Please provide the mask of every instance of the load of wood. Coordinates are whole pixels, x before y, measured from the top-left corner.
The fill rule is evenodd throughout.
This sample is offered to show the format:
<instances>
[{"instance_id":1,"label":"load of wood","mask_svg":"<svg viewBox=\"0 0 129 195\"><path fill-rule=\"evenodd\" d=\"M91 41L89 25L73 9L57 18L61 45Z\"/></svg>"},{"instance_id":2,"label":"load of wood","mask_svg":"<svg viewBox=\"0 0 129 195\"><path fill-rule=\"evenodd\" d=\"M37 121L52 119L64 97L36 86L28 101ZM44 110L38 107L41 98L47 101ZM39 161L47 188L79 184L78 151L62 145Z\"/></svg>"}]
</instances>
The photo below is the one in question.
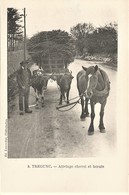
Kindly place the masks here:
<instances>
[{"instance_id":1,"label":"load of wood","mask_svg":"<svg viewBox=\"0 0 129 195\"><path fill-rule=\"evenodd\" d=\"M57 72L60 72L61 69L66 68L67 68L70 63L73 62L75 53L71 37L67 32L59 30L54 30L52 31L43 31L39 33L38 33L29 39L27 46L29 54L31 55L33 61L41 68L41 67L47 72L53 72L53 70Z\"/></svg>"}]
</instances>

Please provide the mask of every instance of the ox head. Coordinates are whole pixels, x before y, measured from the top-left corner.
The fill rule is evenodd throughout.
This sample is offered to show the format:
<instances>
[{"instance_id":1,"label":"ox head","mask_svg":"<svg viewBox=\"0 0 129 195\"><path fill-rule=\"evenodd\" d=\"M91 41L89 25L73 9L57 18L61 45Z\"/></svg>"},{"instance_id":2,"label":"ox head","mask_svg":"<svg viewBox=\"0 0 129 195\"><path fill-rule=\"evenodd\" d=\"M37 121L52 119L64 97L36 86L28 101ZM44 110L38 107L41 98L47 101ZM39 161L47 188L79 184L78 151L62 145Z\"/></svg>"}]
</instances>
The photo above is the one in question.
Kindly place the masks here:
<instances>
[{"instance_id":1,"label":"ox head","mask_svg":"<svg viewBox=\"0 0 129 195\"><path fill-rule=\"evenodd\" d=\"M43 89L44 90L48 89L47 88L47 85L49 77L46 75L45 75L44 71L40 69L37 69L33 71L33 76L35 77L34 81L37 87L39 87Z\"/></svg>"},{"instance_id":2,"label":"ox head","mask_svg":"<svg viewBox=\"0 0 129 195\"><path fill-rule=\"evenodd\" d=\"M45 75L41 75L39 76L40 78L40 83L42 87L43 90L46 90L47 89L47 85L48 83L49 77Z\"/></svg>"}]
</instances>

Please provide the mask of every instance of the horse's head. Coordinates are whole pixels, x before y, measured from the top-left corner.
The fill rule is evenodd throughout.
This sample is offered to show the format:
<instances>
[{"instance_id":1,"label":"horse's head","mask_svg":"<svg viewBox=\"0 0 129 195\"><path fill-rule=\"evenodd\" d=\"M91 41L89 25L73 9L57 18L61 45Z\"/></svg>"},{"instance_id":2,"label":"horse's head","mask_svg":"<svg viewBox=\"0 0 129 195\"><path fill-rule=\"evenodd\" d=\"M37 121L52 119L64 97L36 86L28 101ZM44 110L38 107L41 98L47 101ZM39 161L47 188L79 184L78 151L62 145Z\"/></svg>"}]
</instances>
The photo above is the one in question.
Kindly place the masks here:
<instances>
[{"instance_id":1,"label":"horse's head","mask_svg":"<svg viewBox=\"0 0 129 195\"><path fill-rule=\"evenodd\" d=\"M91 66L87 68L82 66L82 67L86 72L85 76L86 80L87 88L86 86L87 91L87 95L90 99L91 98L93 94L93 90L96 88L98 81L97 70L98 72L98 66L97 65L95 66Z\"/></svg>"},{"instance_id":2,"label":"horse's head","mask_svg":"<svg viewBox=\"0 0 129 195\"><path fill-rule=\"evenodd\" d=\"M87 68L88 67L83 67L82 65L82 67L86 72L86 77L91 74L92 75L98 70L98 66L97 65L95 66L91 66Z\"/></svg>"},{"instance_id":3,"label":"horse's head","mask_svg":"<svg viewBox=\"0 0 129 195\"><path fill-rule=\"evenodd\" d=\"M91 75L88 82L87 93L88 98L91 98L93 95L94 91L96 88L98 81L98 77L96 73L92 74L94 75Z\"/></svg>"}]
</instances>

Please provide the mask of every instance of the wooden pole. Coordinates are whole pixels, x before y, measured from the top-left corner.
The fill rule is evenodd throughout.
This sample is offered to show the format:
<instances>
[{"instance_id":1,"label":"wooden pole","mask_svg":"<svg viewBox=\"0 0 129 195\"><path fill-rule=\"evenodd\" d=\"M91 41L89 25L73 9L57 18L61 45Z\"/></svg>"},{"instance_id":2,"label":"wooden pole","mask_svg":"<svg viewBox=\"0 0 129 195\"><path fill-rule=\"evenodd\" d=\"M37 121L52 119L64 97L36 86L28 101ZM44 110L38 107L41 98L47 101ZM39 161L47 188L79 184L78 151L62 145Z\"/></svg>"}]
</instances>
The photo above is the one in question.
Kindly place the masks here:
<instances>
[{"instance_id":1,"label":"wooden pole","mask_svg":"<svg viewBox=\"0 0 129 195\"><path fill-rule=\"evenodd\" d=\"M26 11L24 7L24 62L26 59Z\"/></svg>"}]
</instances>

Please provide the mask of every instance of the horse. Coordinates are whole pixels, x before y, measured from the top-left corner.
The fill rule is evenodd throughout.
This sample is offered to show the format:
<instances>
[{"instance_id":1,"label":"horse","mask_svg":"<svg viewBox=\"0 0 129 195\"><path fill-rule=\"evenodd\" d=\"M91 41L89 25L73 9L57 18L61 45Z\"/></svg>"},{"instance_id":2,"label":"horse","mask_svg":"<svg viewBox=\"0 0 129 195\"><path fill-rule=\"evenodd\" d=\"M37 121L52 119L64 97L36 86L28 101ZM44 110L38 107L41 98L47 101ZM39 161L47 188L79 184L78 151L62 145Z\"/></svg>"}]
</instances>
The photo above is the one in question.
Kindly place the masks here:
<instances>
[{"instance_id":1,"label":"horse","mask_svg":"<svg viewBox=\"0 0 129 195\"><path fill-rule=\"evenodd\" d=\"M36 108L40 107L39 106L39 99L41 95L41 103L43 108L45 104L44 103L44 95L46 88L47 90L47 86L49 78L47 75L46 76L43 70L37 69L39 70L34 70L33 73L33 75L31 79L31 85L34 89L36 97Z\"/></svg>"},{"instance_id":2,"label":"horse","mask_svg":"<svg viewBox=\"0 0 129 195\"><path fill-rule=\"evenodd\" d=\"M81 99L81 105L82 109L81 116L80 115L81 120L85 120L85 118L89 116L88 107L88 98L86 97L86 93L85 93L87 85L86 86L87 81L85 76L86 72L85 70L82 70L78 72L77 77L77 87L79 94L79 95Z\"/></svg>"},{"instance_id":3,"label":"horse","mask_svg":"<svg viewBox=\"0 0 129 195\"><path fill-rule=\"evenodd\" d=\"M77 78L77 86L79 93L80 96L82 96L81 99L82 111L81 118L85 119L84 118L88 115L88 100L90 101L91 111L91 122L88 131L88 135L93 135L94 133L94 127L95 109L95 104L97 103L101 103L100 116L99 128L101 133L106 133L103 120L104 114L105 105L106 105L110 90L110 82L107 73L96 65L97 66L92 66L87 68L85 67L81 67L84 69L78 73ZM85 96L85 109L84 106L84 100L82 100L83 96Z\"/></svg>"},{"instance_id":4,"label":"horse","mask_svg":"<svg viewBox=\"0 0 129 195\"><path fill-rule=\"evenodd\" d=\"M64 97L64 100L66 95L67 99L67 104L69 104L69 94L71 86L72 79L74 78L71 73L66 73L63 75L59 75L57 78L57 83L60 88L60 100L59 105L62 105L62 100Z\"/></svg>"}]
</instances>

